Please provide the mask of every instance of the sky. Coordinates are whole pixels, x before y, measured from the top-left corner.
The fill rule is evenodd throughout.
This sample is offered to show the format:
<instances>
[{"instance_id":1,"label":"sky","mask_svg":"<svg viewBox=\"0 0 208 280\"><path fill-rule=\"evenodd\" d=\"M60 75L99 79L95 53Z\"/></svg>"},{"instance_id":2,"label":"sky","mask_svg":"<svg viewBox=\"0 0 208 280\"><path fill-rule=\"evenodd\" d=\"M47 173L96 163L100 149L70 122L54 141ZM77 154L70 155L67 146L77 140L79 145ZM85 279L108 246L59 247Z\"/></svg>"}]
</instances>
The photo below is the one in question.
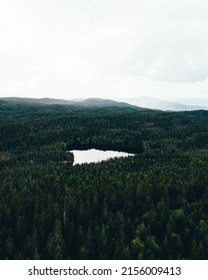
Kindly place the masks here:
<instances>
[{"instance_id":1,"label":"sky","mask_svg":"<svg viewBox=\"0 0 208 280\"><path fill-rule=\"evenodd\" d=\"M45 97L69 99L93 97L108 98L120 98L144 96L174 100L184 98L208 98L208 0L202 0L62 0L0 0L0 97L12 96L21 97L33 97L40 98Z\"/></svg>"}]
</instances>

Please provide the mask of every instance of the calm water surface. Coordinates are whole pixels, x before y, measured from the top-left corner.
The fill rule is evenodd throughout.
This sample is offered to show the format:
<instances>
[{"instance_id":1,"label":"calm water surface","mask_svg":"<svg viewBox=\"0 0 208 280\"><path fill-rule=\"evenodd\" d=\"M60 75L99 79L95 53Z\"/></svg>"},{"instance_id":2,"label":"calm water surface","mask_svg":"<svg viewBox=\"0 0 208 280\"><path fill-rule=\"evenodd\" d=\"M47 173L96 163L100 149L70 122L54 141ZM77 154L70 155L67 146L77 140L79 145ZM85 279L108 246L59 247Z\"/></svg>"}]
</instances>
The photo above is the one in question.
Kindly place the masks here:
<instances>
[{"instance_id":1,"label":"calm water surface","mask_svg":"<svg viewBox=\"0 0 208 280\"><path fill-rule=\"evenodd\" d=\"M131 154L124 152L111 151L109 150L105 151L94 149L91 149L87 150L73 150L69 152L72 152L74 155L74 165L76 164L89 163L94 162L98 162L104 160L111 159L109 158L122 157L132 156L135 154Z\"/></svg>"}]
</instances>

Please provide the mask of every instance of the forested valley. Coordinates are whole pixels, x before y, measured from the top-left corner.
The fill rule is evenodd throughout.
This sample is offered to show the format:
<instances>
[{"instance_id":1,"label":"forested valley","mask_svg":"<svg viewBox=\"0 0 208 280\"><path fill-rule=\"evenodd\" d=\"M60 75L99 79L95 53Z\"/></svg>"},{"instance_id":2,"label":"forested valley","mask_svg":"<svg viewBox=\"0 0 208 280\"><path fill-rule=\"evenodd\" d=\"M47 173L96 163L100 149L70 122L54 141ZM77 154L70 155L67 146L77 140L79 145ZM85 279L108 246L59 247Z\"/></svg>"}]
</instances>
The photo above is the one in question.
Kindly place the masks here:
<instances>
[{"instance_id":1,"label":"forested valley","mask_svg":"<svg viewBox=\"0 0 208 280\"><path fill-rule=\"evenodd\" d=\"M0 100L0 259L208 259L208 111L174 112L166 112L124 107L88 107L53 105L22 104ZM111 159L97 163L72 165L73 155L68 151L75 149L95 148L131 152L136 156Z\"/></svg>"}]
</instances>

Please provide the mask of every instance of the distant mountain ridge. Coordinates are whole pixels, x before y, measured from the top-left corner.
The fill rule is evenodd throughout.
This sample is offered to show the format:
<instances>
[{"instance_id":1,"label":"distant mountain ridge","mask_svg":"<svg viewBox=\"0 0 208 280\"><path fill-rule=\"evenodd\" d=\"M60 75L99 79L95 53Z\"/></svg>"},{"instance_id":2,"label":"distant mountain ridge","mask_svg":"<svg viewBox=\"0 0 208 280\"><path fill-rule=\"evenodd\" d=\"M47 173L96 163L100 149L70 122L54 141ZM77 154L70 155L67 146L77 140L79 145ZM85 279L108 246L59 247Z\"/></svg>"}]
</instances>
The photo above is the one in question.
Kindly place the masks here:
<instances>
[{"instance_id":1,"label":"distant mountain ridge","mask_svg":"<svg viewBox=\"0 0 208 280\"><path fill-rule=\"evenodd\" d=\"M96 98L80 99L66 100L62 99L42 98L38 99L34 98L23 98L11 97L7 97L5 98L0 98L0 100L4 100L4 101L16 103L20 104L49 105L74 105L88 107L111 107L109 106L116 107L125 107L138 108L138 106L133 105L123 102L119 102L109 99Z\"/></svg>"},{"instance_id":2,"label":"distant mountain ridge","mask_svg":"<svg viewBox=\"0 0 208 280\"><path fill-rule=\"evenodd\" d=\"M84 100L80 102L75 103L83 106L108 106L125 107L137 107L139 106L132 105L128 103L124 102L120 102L113 100L109 99L95 98L89 98Z\"/></svg>"},{"instance_id":3,"label":"distant mountain ridge","mask_svg":"<svg viewBox=\"0 0 208 280\"><path fill-rule=\"evenodd\" d=\"M197 99L184 100L184 104L177 102L173 102L169 101L145 96L135 98L119 99L115 100L109 99L96 98L78 99L74 99L70 100L47 98L28 98L8 97L0 98L0 99L8 102L12 102L17 104L36 105L67 105L89 107L123 107L136 108L141 110L148 109L166 111L181 111L204 110L208 110L208 99L203 101L197 102ZM202 104L204 105L197 105Z\"/></svg>"},{"instance_id":4,"label":"distant mountain ridge","mask_svg":"<svg viewBox=\"0 0 208 280\"><path fill-rule=\"evenodd\" d=\"M62 105L71 105L75 103L74 101L68 100L59 99L47 98L28 98L10 97L9 97L0 98L2 100L4 100L10 102L21 103L32 104L53 105L57 104Z\"/></svg>"}]
</instances>

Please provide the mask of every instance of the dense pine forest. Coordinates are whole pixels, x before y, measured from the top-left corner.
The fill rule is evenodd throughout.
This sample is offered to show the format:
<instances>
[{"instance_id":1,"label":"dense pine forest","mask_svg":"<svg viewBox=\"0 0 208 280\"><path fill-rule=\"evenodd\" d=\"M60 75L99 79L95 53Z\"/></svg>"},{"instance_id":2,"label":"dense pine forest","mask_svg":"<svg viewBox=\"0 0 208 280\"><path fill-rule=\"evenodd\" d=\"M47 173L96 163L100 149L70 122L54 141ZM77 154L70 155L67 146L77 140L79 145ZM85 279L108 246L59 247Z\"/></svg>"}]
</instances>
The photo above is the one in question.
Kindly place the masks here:
<instances>
[{"instance_id":1,"label":"dense pine forest","mask_svg":"<svg viewBox=\"0 0 208 280\"><path fill-rule=\"evenodd\" d=\"M175 112L163 112L130 107L90 107L55 105L24 104L0 100L0 259L208 259L208 111ZM72 165L73 155L69 151L73 149L87 149L90 148L106 149L135 153L135 156L111 159L97 163Z\"/></svg>"}]
</instances>

